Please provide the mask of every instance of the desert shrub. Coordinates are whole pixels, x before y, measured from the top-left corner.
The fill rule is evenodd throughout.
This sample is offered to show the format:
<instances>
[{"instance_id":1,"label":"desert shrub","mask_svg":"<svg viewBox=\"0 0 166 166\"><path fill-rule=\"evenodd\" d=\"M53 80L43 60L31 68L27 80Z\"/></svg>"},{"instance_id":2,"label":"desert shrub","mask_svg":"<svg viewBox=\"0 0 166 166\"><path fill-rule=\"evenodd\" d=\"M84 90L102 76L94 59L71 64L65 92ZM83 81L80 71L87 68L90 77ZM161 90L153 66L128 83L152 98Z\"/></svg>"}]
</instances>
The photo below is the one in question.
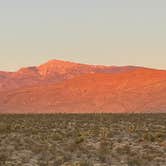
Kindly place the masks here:
<instances>
[{"instance_id":1,"label":"desert shrub","mask_svg":"<svg viewBox=\"0 0 166 166\"><path fill-rule=\"evenodd\" d=\"M128 127L128 129L127 129L129 133L131 133L136 132L137 126L136 128L136 124L129 124Z\"/></svg>"},{"instance_id":2,"label":"desert shrub","mask_svg":"<svg viewBox=\"0 0 166 166\"><path fill-rule=\"evenodd\" d=\"M105 140L101 140L98 151L98 158L101 160L99 161L106 162L108 156L111 152L111 148L112 148L109 142L110 141L108 141L104 139Z\"/></svg>"},{"instance_id":3,"label":"desert shrub","mask_svg":"<svg viewBox=\"0 0 166 166\"><path fill-rule=\"evenodd\" d=\"M75 137L75 142L76 144L80 144L84 142L86 138L86 137L85 133L78 130Z\"/></svg>"},{"instance_id":4,"label":"desert shrub","mask_svg":"<svg viewBox=\"0 0 166 166\"><path fill-rule=\"evenodd\" d=\"M117 145L115 148L115 151L120 154L122 155L126 154L130 154L130 150L131 152L130 147L128 144L119 144L121 145Z\"/></svg>"},{"instance_id":5,"label":"desert shrub","mask_svg":"<svg viewBox=\"0 0 166 166\"><path fill-rule=\"evenodd\" d=\"M148 132L146 132L143 136L143 140L151 142L154 142L155 140L155 138L153 134Z\"/></svg>"},{"instance_id":6,"label":"desert shrub","mask_svg":"<svg viewBox=\"0 0 166 166\"><path fill-rule=\"evenodd\" d=\"M111 135L111 132L107 129L109 128L103 127L102 127L99 132L100 140L99 148L98 151L98 155L99 159L103 162L106 162L107 157L111 151L112 145L112 143L109 139L109 135Z\"/></svg>"},{"instance_id":7,"label":"desert shrub","mask_svg":"<svg viewBox=\"0 0 166 166\"><path fill-rule=\"evenodd\" d=\"M84 142L84 140L85 140L83 136L80 136L76 138L75 141L76 144L80 144Z\"/></svg>"},{"instance_id":8,"label":"desert shrub","mask_svg":"<svg viewBox=\"0 0 166 166\"><path fill-rule=\"evenodd\" d=\"M0 155L0 165L3 165L7 159L7 155L6 154L1 152Z\"/></svg>"},{"instance_id":9,"label":"desert shrub","mask_svg":"<svg viewBox=\"0 0 166 166\"><path fill-rule=\"evenodd\" d=\"M5 122L1 122L0 125L0 133L9 133L11 130L11 125L10 124L6 122L5 124Z\"/></svg>"},{"instance_id":10,"label":"desert shrub","mask_svg":"<svg viewBox=\"0 0 166 166\"><path fill-rule=\"evenodd\" d=\"M63 135L60 133L53 133L52 135L52 139L58 141L59 140L63 140Z\"/></svg>"},{"instance_id":11,"label":"desert shrub","mask_svg":"<svg viewBox=\"0 0 166 166\"><path fill-rule=\"evenodd\" d=\"M166 133L159 132L155 134L155 140L160 141L162 141L166 139Z\"/></svg>"},{"instance_id":12,"label":"desert shrub","mask_svg":"<svg viewBox=\"0 0 166 166\"><path fill-rule=\"evenodd\" d=\"M142 162L140 158L137 156L133 157L129 157L127 161L128 166L142 166Z\"/></svg>"},{"instance_id":13,"label":"desert shrub","mask_svg":"<svg viewBox=\"0 0 166 166\"><path fill-rule=\"evenodd\" d=\"M77 164L76 162L74 166L93 166L91 162L89 161L87 161L83 160L85 161L79 161Z\"/></svg>"}]
</instances>

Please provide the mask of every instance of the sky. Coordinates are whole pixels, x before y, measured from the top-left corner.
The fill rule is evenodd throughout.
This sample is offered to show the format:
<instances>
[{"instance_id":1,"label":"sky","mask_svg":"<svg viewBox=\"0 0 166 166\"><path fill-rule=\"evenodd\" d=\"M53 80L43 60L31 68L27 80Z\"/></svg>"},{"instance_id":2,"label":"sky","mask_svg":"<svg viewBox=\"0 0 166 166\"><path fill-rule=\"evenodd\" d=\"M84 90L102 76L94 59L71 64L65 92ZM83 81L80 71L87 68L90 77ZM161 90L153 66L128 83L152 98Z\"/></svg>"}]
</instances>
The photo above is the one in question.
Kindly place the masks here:
<instances>
[{"instance_id":1,"label":"sky","mask_svg":"<svg viewBox=\"0 0 166 166\"><path fill-rule=\"evenodd\" d=\"M131 65L144 66L153 68L166 69L166 0L0 0L0 70L14 71L19 69L20 67L38 65L52 59L57 59L92 64L115 65L121 66L126 65Z\"/></svg>"}]
</instances>

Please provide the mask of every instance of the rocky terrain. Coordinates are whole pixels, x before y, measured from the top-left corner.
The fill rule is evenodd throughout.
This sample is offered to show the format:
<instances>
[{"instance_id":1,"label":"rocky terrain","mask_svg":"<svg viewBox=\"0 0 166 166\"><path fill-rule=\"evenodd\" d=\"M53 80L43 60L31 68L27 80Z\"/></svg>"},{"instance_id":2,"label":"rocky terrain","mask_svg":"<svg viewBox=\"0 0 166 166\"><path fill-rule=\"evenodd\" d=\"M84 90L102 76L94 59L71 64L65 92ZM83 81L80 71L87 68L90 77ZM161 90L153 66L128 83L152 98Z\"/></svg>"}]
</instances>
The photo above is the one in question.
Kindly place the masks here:
<instances>
[{"instance_id":1,"label":"rocky terrain","mask_svg":"<svg viewBox=\"0 0 166 166\"><path fill-rule=\"evenodd\" d=\"M51 60L39 66L27 67L22 68L15 72L7 72L1 71L0 74L0 91L10 90L22 87L34 85L38 86L39 85L45 85L45 84L61 82L68 79L74 78L75 76L79 76L84 74L93 73L120 73L136 69L139 67L129 66L119 67L113 66L109 66L91 65L76 63L66 61L58 60Z\"/></svg>"},{"instance_id":2,"label":"rocky terrain","mask_svg":"<svg viewBox=\"0 0 166 166\"><path fill-rule=\"evenodd\" d=\"M71 114L41 115L0 115L0 165L5 166L166 166L166 114L78 114Z\"/></svg>"},{"instance_id":3,"label":"rocky terrain","mask_svg":"<svg viewBox=\"0 0 166 166\"><path fill-rule=\"evenodd\" d=\"M5 72L0 72L0 113L65 113L90 113L97 112L95 113L107 112L122 113L129 112L127 113L135 112L139 113L156 112L166 112L166 70L159 70L137 67L115 67L87 65L69 62L68 62L54 60L37 67L23 68L16 72L11 73Z\"/></svg>"}]
</instances>

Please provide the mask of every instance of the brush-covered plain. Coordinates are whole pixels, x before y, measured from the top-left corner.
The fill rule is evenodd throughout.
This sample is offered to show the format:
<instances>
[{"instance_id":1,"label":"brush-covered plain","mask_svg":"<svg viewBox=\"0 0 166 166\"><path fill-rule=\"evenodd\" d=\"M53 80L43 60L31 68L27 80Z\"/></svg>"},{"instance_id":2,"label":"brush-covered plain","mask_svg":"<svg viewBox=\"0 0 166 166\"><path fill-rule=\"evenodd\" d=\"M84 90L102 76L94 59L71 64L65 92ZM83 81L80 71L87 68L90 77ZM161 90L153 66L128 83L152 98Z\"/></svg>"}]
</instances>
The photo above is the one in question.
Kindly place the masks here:
<instances>
[{"instance_id":1,"label":"brush-covered plain","mask_svg":"<svg viewBox=\"0 0 166 166\"><path fill-rule=\"evenodd\" d=\"M166 166L166 114L63 114L13 115L0 115L0 165L5 166Z\"/></svg>"}]
</instances>

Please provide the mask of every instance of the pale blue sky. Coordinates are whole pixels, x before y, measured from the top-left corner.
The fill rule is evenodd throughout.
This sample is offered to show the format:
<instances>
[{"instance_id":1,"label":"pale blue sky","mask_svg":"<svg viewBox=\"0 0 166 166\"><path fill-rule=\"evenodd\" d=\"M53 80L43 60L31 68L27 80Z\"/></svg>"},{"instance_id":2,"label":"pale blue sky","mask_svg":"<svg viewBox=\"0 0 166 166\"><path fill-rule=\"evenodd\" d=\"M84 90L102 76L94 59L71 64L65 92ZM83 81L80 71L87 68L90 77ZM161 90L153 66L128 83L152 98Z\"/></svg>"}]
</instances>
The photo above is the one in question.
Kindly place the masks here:
<instances>
[{"instance_id":1,"label":"pale blue sky","mask_svg":"<svg viewBox=\"0 0 166 166\"><path fill-rule=\"evenodd\" d=\"M51 59L59 59L94 64L117 65L135 65L166 69L166 0L0 0L0 70L16 70L20 67L24 66L35 65L45 62Z\"/></svg>"}]
</instances>

